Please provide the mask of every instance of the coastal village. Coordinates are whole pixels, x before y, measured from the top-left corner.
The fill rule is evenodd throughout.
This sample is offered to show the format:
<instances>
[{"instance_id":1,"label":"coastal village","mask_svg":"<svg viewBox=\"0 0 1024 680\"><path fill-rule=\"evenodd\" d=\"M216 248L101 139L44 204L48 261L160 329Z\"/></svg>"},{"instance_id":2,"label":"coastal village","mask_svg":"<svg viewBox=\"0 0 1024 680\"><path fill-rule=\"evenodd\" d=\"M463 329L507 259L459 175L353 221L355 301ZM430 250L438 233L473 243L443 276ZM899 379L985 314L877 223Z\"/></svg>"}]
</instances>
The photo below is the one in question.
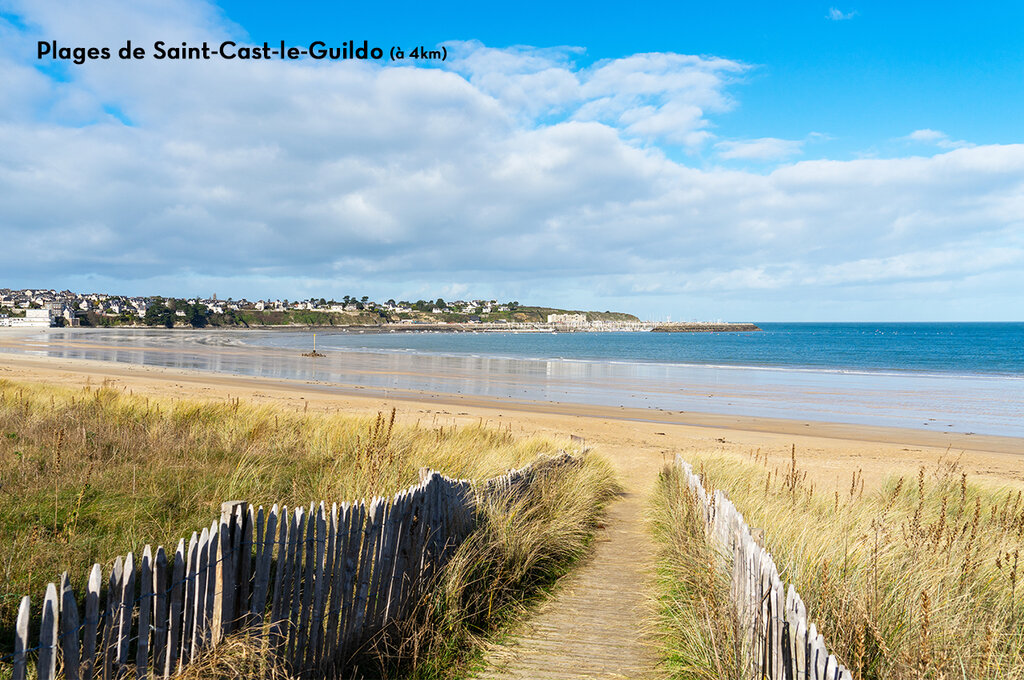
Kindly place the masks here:
<instances>
[{"instance_id":1,"label":"coastal village","mask_svg":"<svg viewBox=\"0 0 1024 680\"><path fill-rule=\"evenodd\" d=\"M451 301L438 300L398 301L390 299L382 304L364 297L343 296L342 300L315 298L303 300L271 299L250 300L221 299L215 294L207 298L166 298L150 296L125 296L100 293L77 293L67 290L26 289L22 290L0 289L0 325L55 326L106 325L168 325L148 322L154 319L153 310L163 307L170 313L174 325L208 325L218 317L238 318L248 313L256 314L313 312L328 315L348 315L358 324L436 321L447 322L450 316L460 317L456 321L468 323L482 323L486 317L498 315L514 315L520 306L517 302L499 303L495 300ZM550 322L581 325L587 322L587 314L551 314ZM630 315L615 314L627 320L638 320ZM190 323L198 320L199 316L205 317L206 323Z\"/></svg>"},{"instance_id":2,"label":"coastal village","mask_svg":"<svg viewBox=\"0 0 1024 680\"><path fill-rule=\"evenodd\" d=\"M516 301L502 303L496 300L389 300L381 302L345 295L341 300L318 298L299 300L277 299L219 299L216 293L207 298L166 298L154 296L128 296L99 293L78 293L67 290L2 288L0 292L0 327L189 327L256 328L302 326L353 327L376 329L436 330L603 331L735 331L758 330L754 325L714 322L669 323L644 321L628 313L568 310L522 305Z\"/></svg>"}]
</instances>

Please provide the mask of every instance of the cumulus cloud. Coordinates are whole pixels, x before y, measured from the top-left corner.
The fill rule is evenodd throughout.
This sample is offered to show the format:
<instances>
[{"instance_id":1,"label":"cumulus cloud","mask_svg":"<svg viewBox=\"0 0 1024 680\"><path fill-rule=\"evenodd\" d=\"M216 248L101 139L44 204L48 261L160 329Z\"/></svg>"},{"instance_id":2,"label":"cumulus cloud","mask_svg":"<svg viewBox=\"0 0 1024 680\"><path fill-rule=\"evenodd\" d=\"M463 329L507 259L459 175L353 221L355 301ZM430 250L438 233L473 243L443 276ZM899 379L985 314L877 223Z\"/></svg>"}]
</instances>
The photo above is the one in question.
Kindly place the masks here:
<instances>
[{"instance_id":1,"label":"cumulus cloud","mask_svg":"<svg viewBox=\"0 0 1024 680\"><path fill-rule=\"evenodd\" d=\"M448 64L482 92L493 96L520 116L532 121L542 117L601 122L636 138L668 142L690 148L696 148L709 138L707 114L728 110L734 103L725 88L749 67L734 60L667 53L650 53L600 61L586 68L576 68L573 59L583 53L580 48L539 49L520 47L503 49L489 48L476 41L448 43L455 57Z\"/></svg>"},{"instance_id":2,"label":"cumulus cloud","mask_svg":"<svg viewBox=\"0 0 1024 680\"><path fill-rule=\"evenodd\" d=\"M916 130L904 138L909 141L933 145L945 149L954 149L972 146L970 143L962 140L953 140L946 134L940 131L925 128Z\"/></svg>"},{"instance_id":3,"label":"cumulus cloud","mask_svg":"<svg viewBox=\"0 0 1024 680\"><path fill-rule=\"evenodd\" d=\"M15 95L0 110L0 241L27 255L5 261L2 285L52 285L168 294L217 290L220 294L298 296L363 292L391 297L484 296L605 308L621 306L652 315L669 299L741 314L767 290L804 310L799 291L812 287L837 299L870 286L881 300L904 298L937 281L975 291L1024 279L1024 145L953 148L927 158L795 162L763 172L688 166L663 149L707 145L714 114L735 105L729 86L747 67L734 61L674 54L642 54L576 67L576 49L493 49L473 42L458 45L450 68L393 67L366 63L97 63L68 69L55 80L4 44L0 51L0 87ZM16 9L30 30L1 29L26 42L43 33L61 40L122 41L124 32L87 28L92 7L71 6L58 13L31 3ZM239 32L200 2L173 14L187 40L234 38ZM770 138L720 142L714 149L721 157L761 160L791 158L803 142ZM105 7L142 36L167 7L155 2Z\"/></svg>"}]
</instances>

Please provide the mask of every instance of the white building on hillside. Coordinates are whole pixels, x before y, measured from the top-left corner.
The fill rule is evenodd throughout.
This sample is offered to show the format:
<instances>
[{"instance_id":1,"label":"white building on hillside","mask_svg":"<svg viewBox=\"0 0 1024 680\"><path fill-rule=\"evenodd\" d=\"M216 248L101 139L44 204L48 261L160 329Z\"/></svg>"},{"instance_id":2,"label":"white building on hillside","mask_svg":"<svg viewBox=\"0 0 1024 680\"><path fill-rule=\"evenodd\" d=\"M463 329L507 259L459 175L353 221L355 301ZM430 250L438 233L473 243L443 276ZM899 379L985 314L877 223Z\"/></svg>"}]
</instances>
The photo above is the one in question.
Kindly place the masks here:
<instances>
[{"instance_id":1,"label":"white building on hillside","mask_svg":"<svg viewBox=\"0 0 1024 680\"><path fill-rule=\"evenodd\" d=\"M49 327L53 325L53 315L51 309L27 309L24 317L18 317L0 318L0 326L23 327Z\"/></svg>"},{"instance_id":2,"label":"white building on hillside","mask_svg":"<svg viewBox=\"0 0 1024 680\"><path fill-rule=\"evenodd\" d=\"M588 322L585 314L549 314L546 321L550 324L556 324L571 325L575 326L580 325L584 325Z\"/></svg>"}]
</instances>

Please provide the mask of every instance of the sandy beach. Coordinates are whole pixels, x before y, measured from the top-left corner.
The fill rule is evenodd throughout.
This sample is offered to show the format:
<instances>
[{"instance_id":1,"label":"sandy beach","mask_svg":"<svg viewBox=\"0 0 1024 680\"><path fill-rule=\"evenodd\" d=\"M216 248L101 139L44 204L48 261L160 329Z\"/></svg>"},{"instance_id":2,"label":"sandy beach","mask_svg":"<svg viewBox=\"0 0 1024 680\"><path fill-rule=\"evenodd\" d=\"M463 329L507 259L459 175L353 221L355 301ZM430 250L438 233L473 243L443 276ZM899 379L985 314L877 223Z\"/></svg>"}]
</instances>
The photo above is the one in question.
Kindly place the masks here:
<instances>
[{"instance_id":1,"label":"sandy beach","mask_svg":"<svg viewBox=\"0 0 1024 680\"><path fill-rule=\"evenodd\" d=\"M185 398L216 399L239 398L286 408L371 414L394 407L404 422L459 424L480 422L509 428L522 435L542 434L565 442L573 434L610 459L629 489L642 492L652 484L660 467L677 453L720 450L747 456L758 450L781 463L789 459L791 447L795 445L798 463L827 488L848 486L851 473L862 469L868 484L877 484L890 473L915 475L921 465L932 465L943 456L960 457L968 474L994 484L1024 488L1024 440L1008 437L970 435L895 428L611 407L582 404L515 401L397 389L382 390L353 385L324 385L309 381L218 374L178 368L154 367L101 361L34 356L0 352L0 379L80 387L105 384L139 394ZM6 344L19 341L9 336L0 340Z\"/></svg>"},{"instance_id":2,"label":"sandy beach","mask_svg":"<svg viewBox=\"0 0 1024 680\"><path fill-rule=\"evenodd\" d=\"M974 482L1002 489L1024 489L1024 439L912 429L609 406L581 403L489 398L485 396L375 387L310 380L231 374L211 370L137 364L121 358L104 361L11 351L20 341L8 335L0 339L0 389L9 389L4 381L58 385L70 388L104 387L166 398L214 400L238 399L297 411L375 415L395 407L399 421L431 427L476 423L510 429L515 436L541 435L570 446L573 435L611 462L624 489L621 498L607 507L591 553L553 595L516 626L502 644L488 645L478 680L501 680L514 677L540 677L538 670L557 669L558 677L650 678L661 653L647 636L656 545L649 530L650 502L659 471L678 453L688 458L700 453L759 458L783 471L788 469L794 448L799 469L806 471L815 491L845 493L854 474L861 476L867 489L875 488L893 474L914 479L922 466L933 470L940 459L958 458ZM233 353L252 354L252 347L219 345L209 351L233 366ZM294 351L263 349L260 361L291 361ZM123 346L114 352L134 351ZM547 378L534 376L539 385ZM484 370L475 379L488 377Z\"/></svg>"}]
</instances>

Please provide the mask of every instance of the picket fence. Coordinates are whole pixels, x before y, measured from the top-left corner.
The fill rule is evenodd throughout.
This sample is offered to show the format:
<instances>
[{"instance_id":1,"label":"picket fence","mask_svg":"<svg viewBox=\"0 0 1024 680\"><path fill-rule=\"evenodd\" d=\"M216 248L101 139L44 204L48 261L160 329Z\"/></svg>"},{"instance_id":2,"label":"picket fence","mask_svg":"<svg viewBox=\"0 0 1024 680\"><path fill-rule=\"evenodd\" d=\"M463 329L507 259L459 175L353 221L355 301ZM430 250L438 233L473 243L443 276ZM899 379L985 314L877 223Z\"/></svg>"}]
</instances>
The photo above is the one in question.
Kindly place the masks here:
<instances>
[{"instance_id":1,"label":"picket fence","mask_svg":"<svg viewBox=\"0 0 1024 680\"><path fill-rule=\"evenodd\" d=\"M268 511L237 500L222 503L220 520L180 541L173 553L146 545L140 560L130 554L115 559L104 590L100 564L92 566L83 600L78 600L65 572L58 584L48 584L38 624L38 645L30 645L30 597L23 597L16 622L14 653L2 661L12 663L12 680L24 680L34 658L38 680L53 680L60 673L68 680L169 678L231 632L263 637L268 649L285 668L298 677L333 677L395 622L408 616L432 578L474 528L477 504L488 495L522 493L541 474L578 460L564 453L555 457L543 457L531 464L476 485L423 469L420 483L389 498L295 509L275 505Z\"/></svg>"},{"instance_id":2,"label":"picket fence","mask_svg":"<svg viewBox=\"0 0 1024 680\"><path fill-rule=\"evenodd\" d=\"M852 674L827 650L823 636L819 634L814 623L808 624L806 607L792 584L784 586L774 561L769 552L756 542L742 515L722 491L718 490L709 496L699 475L694 473L691 465L677 455L676 462L682 471L690 489L696 496L702 507L707 534L716 548L723 556L731 557L731 599L743 637L743 652L747 664L746 677L752 680L852 680ZM722 562L729 566L729 559Z\"/></svg>"}]
</instances>

